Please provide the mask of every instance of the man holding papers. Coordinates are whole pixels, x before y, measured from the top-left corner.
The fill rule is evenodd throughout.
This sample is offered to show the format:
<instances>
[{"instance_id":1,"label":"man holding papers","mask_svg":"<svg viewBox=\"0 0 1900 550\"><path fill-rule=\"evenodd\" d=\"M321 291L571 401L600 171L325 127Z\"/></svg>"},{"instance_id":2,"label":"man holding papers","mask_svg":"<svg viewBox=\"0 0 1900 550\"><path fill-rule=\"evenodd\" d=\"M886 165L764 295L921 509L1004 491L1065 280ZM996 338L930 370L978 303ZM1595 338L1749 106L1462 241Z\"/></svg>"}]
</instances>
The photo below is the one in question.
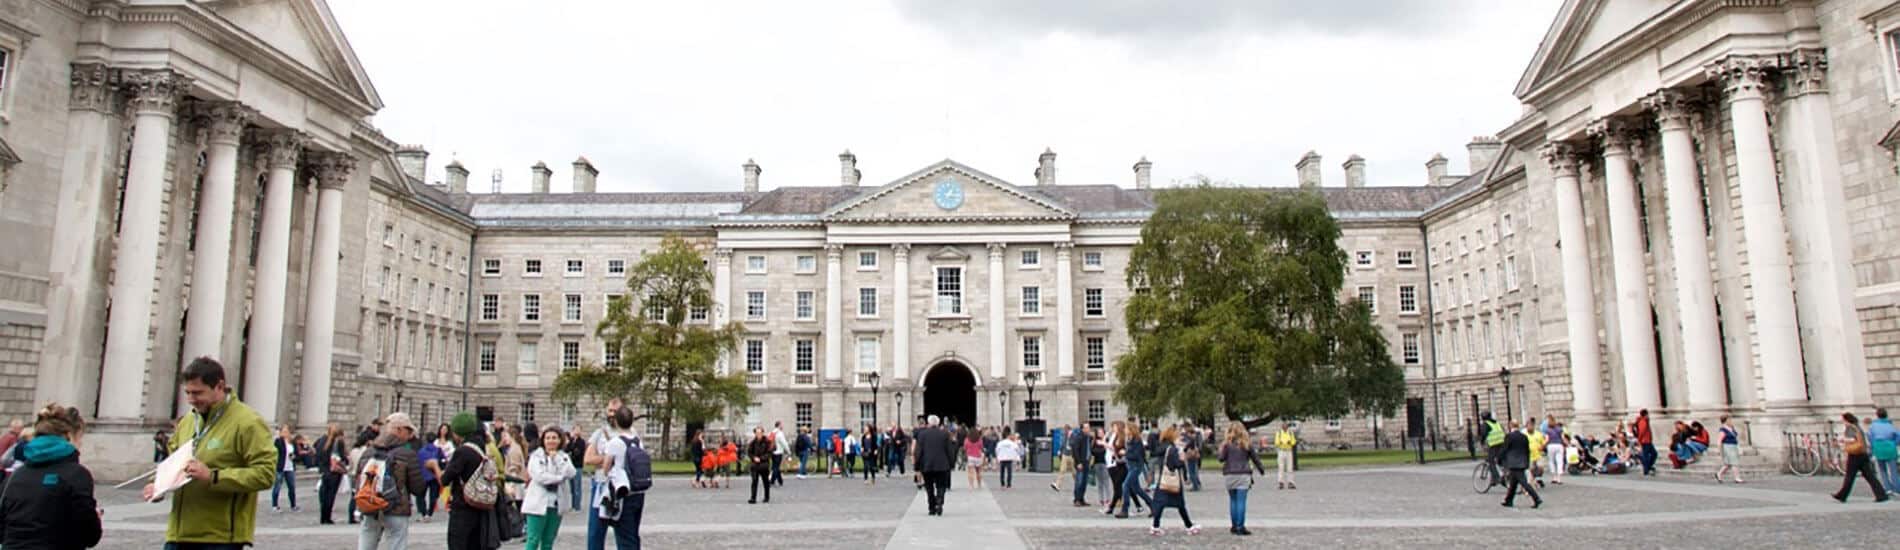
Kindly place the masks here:
<instances>
[{"instance_id":1,"label":"man holding papers","mask_svg":"<svg viewBox=\"0 0 1900 550\"><path fill-rule=\"evenodd\" d=\"M173 454L185 454L181 468L182 476L169 476L163 466L153 484L144 486L145 499L156 500L175 492L166 532L167 550L206 549L240 549L251 543L255 525L256 493L270 487L275 476L276 455L270 430L254 410L230 395L222 365L212 359L201 356L183 370L181 386L193 410L178 422L171 440Z\"/></svg>"}]
</instances>

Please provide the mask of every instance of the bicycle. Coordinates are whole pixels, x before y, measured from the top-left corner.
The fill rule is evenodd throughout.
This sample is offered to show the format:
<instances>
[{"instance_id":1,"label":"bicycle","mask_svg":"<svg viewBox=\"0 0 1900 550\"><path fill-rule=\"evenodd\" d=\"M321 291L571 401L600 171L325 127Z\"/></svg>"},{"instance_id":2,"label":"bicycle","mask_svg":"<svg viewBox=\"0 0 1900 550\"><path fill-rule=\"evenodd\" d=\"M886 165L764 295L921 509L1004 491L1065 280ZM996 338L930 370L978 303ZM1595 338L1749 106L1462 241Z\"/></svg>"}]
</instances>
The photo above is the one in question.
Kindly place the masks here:
<instances>
[{"instance_id":1,"label":"bicycle","mask_svg":"<svg viewBox=\"0 0 1900 550\"><path fill-rule=\"evenodd\" d=\"M1493 487L1497 486L1499 483L1493 476L1493 469L1491 464L1488 459L1479 462L1474 469L1472 476L1474 491L1479 494L1485 494Z\"/></svg>"},{"instance_id":2,"label":"bicycle","mask_svg":"<svg viewBox=\"0 0 1900 550\"><path fill-rule=\"evenodd\" d=\"M1811 477L1825 469L1830 475L1839 474L1845 471L1839 447L1829 437L1812 434L1791 435L1794 444L1789 446L1787 460L1790 473L1804 477Z\"/></svg>"}]
</instances>

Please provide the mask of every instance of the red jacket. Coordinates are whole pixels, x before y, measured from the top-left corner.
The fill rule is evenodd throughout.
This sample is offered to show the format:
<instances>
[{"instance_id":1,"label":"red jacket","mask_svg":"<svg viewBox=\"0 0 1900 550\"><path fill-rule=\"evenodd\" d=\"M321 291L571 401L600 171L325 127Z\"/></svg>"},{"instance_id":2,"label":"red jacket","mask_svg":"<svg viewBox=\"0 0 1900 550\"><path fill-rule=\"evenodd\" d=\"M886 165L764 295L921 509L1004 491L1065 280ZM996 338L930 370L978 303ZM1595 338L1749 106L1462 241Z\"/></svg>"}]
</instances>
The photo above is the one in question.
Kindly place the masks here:
<instances>
[{"instance_id":1,"label":"red jacket","mask_svg":"<svg viewBox=\"0 0 1900 550\"><path fill-rule=\"evenodd\" d=\"M1639 416L1634 427L1638 444L1652 444L1653 442L1649 419L1645 416Z\"/></svg>"}]
</instances>

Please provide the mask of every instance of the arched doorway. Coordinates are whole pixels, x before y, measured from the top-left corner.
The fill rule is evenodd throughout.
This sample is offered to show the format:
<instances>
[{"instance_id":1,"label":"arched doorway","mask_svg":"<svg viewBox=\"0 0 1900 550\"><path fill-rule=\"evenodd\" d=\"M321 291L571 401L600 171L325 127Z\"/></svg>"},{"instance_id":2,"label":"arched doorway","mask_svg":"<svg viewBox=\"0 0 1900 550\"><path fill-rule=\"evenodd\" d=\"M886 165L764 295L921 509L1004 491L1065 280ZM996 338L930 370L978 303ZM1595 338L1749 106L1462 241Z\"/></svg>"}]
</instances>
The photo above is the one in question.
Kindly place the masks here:
<instances>
[{"instance_id":1,"label":"arched doorway","mask_svg":"<svg viewBox=\"0 0 1900 550\"><path fill-rule=\"evenodd\" d=\"M936 415L944 419L946 424L957 423L975 425L977 409L976 382L967 366L957 362L943 362L930 368L924 379L924 414Z\"/></svg>"}]
</instances>

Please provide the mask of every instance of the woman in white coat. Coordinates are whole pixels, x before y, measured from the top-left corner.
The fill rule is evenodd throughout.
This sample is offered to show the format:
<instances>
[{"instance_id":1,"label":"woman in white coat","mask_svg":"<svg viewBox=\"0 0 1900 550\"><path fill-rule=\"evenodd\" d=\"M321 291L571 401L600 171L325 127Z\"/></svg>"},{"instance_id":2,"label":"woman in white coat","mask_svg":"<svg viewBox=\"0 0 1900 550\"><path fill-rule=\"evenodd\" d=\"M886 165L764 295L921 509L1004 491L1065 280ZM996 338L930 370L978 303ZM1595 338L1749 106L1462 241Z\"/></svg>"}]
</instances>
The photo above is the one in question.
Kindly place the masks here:
<instances>
[{"instance_id":1,"label":"woman in white coat","mask_svg":"<svg viewBox=\"0 0 1900 550\"><path fill-rule=\"evenodd\" d=\"M541 443L528 459L529 480L521 504L521 510L526 515L525 536L527 550L552 550L560 524L560 492L568 480L576 475L576 469L567 453L562 450L566 441L565 435L555 428L548 428L540 433Z\"/></svg>"}]
</instances>

